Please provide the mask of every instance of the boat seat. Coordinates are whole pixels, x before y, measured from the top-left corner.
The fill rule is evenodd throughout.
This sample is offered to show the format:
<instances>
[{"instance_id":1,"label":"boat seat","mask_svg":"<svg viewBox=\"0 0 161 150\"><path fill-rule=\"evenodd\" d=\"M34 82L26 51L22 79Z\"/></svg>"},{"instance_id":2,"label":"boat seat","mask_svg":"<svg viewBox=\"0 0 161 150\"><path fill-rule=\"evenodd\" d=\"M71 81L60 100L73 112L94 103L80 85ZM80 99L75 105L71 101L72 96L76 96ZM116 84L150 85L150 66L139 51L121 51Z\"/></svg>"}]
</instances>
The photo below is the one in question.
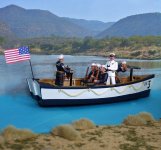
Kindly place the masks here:
<instances>
[{"instance_id":1,"label":"boat seat","mask_svg":"<svg viewBox=\"0 0 161 150\"><path fill-rule=\"evenodd\" d=\"M82 78L75 78L73 79L72 80L72 86L82 86L83 85L82 80ZM70 86L70 80L69 79L65 79L64 82L64 86Z\"/></svg>"},{"instance_id":2,"label":"boat seat","mask_svg":"<svg viewBox=\"0 0 161 150\"><path fill-rule=\"evenodd\" d=\"M120 83L125 83L129 82L129 77L121 77L120 79Z\"/></svg>"},{"instance_id":3,"label":"boat seat","mask_svg":"<svg viewBox=\"0 0 161 150\"><path fill-rule=\"evenodd\" d=\"M55 85L55 80L53 79L39 79L40 84L41 83L44 83L52 85Z\"/></svg>"}]
</instances>

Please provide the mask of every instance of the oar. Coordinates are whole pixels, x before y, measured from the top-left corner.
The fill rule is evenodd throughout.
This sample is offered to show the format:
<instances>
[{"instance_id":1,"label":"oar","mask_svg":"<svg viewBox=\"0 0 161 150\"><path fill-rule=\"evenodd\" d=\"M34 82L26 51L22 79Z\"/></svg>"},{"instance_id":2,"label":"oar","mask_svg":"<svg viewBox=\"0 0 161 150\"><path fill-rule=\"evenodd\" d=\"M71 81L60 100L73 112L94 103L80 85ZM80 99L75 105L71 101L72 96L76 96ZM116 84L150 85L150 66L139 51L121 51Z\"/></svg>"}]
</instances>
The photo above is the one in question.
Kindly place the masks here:
<instances>
[{"instance_id":1,"label":"oar","mask_svg":"<svg viewBox=\"0 0 161 150\"><path fill-rule=\"evenodd\" d=\"M127 68L132 69L142 69L139 67L135 66L131 66L127 65Z\"/></svg>"},{"instance_id":2,"label":"oar","mask_svg":"<svg viewBox=\"0 0 161 150\"><path fill-rule=\"evenodd\" d=\"M87 67L86 72L84 79L86 80L88 76L89 68L90 67Z\"/></svg>"}]
</instances>

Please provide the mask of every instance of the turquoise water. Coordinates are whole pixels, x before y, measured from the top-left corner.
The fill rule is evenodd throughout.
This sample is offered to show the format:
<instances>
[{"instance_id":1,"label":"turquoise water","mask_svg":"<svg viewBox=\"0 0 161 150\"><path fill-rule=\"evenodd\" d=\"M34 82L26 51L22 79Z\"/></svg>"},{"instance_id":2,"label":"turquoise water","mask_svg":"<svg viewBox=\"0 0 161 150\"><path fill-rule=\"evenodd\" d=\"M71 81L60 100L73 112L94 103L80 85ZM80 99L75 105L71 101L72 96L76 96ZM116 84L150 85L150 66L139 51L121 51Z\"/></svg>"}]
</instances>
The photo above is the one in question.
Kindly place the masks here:
<instances>
[{"instance_id":1,"label":"turquoise water","mask_svg":"<svg viewBox=\"0 0 161 150\"><path fill-rule=\"evenodd\" d=\"M157 119L161 118L161 61L152 61L153 66L148 66L149 61L132 61L128 60L128 63L134 65L137 63L144 68L135 72L137 74L142 74L155 73L156 77L153 83L151 94L148 98L145 98L133 101L101 105L86 106L72 107L62 107L42 108L38 106L36 101L31 98L27 88L25 78L31 76L30 69L27 62L20 63L11 65L6 65L2 56L0 58L1 63L0 70L1 75L0 82L1 82L0 89L0 128L2 129L9 125L13 125L19 128L28 128L36 132L48 132L54 127L61 124L66 124L70 123L75 120L82 118L87 118L93 120L96 124L101 125L107 124L111 125L116 124L120 124L126 116L130 114L134 114L145 111L152 113L156 120ZM32 56L32 60L34 72L35 77L48 77L52 78L54 75L54 61L56 60L56 56ZM77 70L77 74L74 76L83 76L87 65L92 62L98 62L103 63L106 61L105 58L97 57L84 57L86 56L79 57L67 56L66 62L76 70Z\"/></svg>"}]
</instances>

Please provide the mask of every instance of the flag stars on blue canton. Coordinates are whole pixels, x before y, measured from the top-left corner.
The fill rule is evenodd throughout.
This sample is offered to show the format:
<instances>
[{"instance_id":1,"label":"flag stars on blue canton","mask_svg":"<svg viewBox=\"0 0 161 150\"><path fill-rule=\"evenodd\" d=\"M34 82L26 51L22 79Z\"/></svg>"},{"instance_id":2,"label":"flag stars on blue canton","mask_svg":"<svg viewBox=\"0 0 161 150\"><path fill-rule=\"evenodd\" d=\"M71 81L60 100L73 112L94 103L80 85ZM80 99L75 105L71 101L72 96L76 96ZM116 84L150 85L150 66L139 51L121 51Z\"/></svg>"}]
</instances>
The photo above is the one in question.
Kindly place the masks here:
<instances>
[{"instance_id":1,"label":"flag stars on blue canton","mask_svg":"<svg viewBox=\"0 0 161 150\"><path fill-rule=\"evenodd\" d=\"M29 54L29 47L21 47L17 50L19 50L19 54L21 55L25 54Z\"/></svg>"}]
</instances>

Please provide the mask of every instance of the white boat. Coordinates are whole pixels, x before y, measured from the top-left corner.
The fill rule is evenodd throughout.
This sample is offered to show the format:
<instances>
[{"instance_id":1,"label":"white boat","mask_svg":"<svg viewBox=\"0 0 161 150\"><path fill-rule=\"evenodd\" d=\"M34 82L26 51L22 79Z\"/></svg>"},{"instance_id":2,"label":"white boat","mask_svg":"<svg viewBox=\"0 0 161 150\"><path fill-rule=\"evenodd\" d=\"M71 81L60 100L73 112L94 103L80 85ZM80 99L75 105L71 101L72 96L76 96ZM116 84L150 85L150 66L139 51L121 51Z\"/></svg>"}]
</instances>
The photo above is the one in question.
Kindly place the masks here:
<instances>
[{"instance_id":1,"label":"white boat","mask_svg":"<svg viewBox=\"0 0 161 150\"><path fill-rule=\"evenodd\" d=\"M71 81L66 79L64 82L64 86L57 86L53 84L55 83L54 79L27 79L29 90L32 95L37 101L40 106L60 106L81 105L87 105L94 104L111 103L132 100L149 96L151 88L153 77L154 79L154 74L150 74L152 75L143 75L133 76L131 75L127 77L124 77L120 78L120 83L119 83L115 85L87 85L83 83L81 78L73 79Z\"/></svg>"}]
</instances>

